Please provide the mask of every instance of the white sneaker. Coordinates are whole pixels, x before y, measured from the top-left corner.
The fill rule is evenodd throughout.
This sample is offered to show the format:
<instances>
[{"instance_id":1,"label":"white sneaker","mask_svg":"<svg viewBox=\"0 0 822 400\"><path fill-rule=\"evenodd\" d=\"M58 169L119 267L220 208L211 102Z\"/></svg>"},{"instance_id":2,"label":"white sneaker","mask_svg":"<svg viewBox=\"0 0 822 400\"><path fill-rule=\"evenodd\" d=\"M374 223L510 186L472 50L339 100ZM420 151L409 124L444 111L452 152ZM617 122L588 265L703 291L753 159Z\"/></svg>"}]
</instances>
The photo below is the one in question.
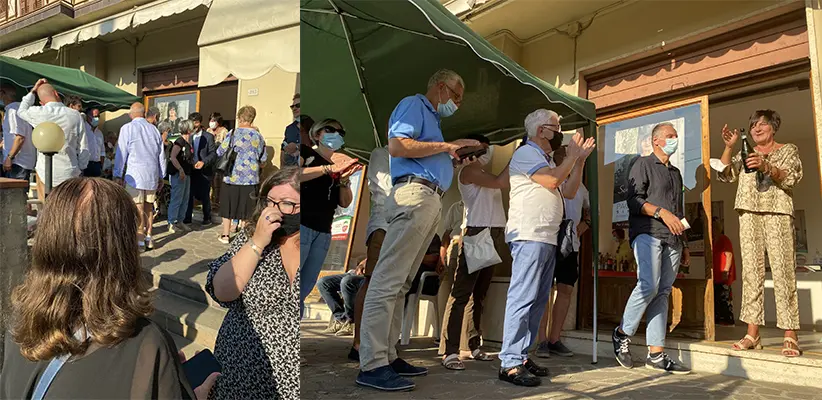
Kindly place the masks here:
<instances>
[{"instance_id":1,"label":"white sneaker","mask_svg":"<svg viewBox=\"0 0 822 400\"><path fill-rule=\"evenodd\" d=\"M220 242L224 244L229 244L230 240L229 241L229 236L221 235L218 240Z\"/></svg>"},{"instance_id":2,"label":"white sneaker","mask_svg":"<svg viewBox=\"0 0 822 400\"><path fill-rule=\"evenodd\" d=\"M170 234L174 234L177 233L177 228L174 226L177 224L169 224L168 227L168 231Z\"/></svg>"}]
</instances>

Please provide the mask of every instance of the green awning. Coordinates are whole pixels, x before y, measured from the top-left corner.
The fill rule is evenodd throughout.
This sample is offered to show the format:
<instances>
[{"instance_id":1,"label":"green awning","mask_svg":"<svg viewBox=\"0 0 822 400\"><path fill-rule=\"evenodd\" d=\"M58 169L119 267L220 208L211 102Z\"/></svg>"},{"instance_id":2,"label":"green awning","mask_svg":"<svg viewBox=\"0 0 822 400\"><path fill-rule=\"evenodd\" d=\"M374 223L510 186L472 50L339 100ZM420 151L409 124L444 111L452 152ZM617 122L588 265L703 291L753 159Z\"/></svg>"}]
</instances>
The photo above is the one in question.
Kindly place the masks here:
<instances>
[{"instance_id":1,"label":"green awning","mask_svg":"<svg viewBox=\"0 0 822 400\"><path fill-rule=\"evenodd\" d=\"M97 107L102 110L109 111L129 108L133 102L142 102L141 98L124 91L111 84L78 69L63 67L0 56L0 81L18 86L18 93L22 95L29 91L40 78L45 78L62 95L78 95L87 107Z\"/></svg>"},{"instance_id":2,"label":"green awning","mask_svg":"<svg viewBox=\"0 0 822 400\"><path fill-rule=\"evenodd\" d=\"M552 109L562 116L563 130L581 128L596 120L594 103L566 93L531 74L461 22L436 0L301 0L301 68L305 81L301 88L301 111L316 121L325 118L339 119L346 129L346 149L366 159L373 148L386 142L387 125L391 112L403 97L426 91L427 81L440 68L452 69L464 78L466 89L461 109L452 117L443 119L442 128L447 141L471 134L485 134L496 144L504 144L522 137L525 116L536 108Z\"/></svg>"}]
</instances>

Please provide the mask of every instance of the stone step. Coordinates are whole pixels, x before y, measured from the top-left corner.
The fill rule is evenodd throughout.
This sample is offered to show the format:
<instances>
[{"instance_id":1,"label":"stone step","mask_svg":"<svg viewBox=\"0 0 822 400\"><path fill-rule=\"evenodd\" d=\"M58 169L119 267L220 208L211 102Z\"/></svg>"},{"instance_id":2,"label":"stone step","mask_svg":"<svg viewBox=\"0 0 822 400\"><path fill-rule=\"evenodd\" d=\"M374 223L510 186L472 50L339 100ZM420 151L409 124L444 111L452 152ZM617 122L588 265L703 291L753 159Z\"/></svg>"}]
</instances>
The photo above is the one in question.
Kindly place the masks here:
<instances>
[{"instance_id":1,"label":"stone step","mask_svg":"<svg viewBox=\"0 0 822 400\"><path fill-rule=\"evenodd\" d=\"M146 267L144 267L144 274L149 281L152 282L153 287L178 296L194 302L210 306L221 310L221 308L218 303L211 298L206 291L204 285L198 282L168 274Z\"/></svg>"},{"instance_id":2,"label":"stone step","mask_svg":"<svg viewBox=\"0 0 822 400\"><path fill-rule=\"evenodd\" d=\"M755 351L735 351L730 348L730 344L721 342L708 342L668 337L666 341L666 350L672 357L677 358L697 372L709 374L718 374L743 378L755 381L822 388L822 355L806 353L803 357L787 358L781 355L778 348ZM593 354L593 335L591 331L572 331L563 333L562 342L575 353L589 356ZM597 357L612 360L614 356L610 333L600 331L598 334ZM641 336L634 336L630 348L635 364L644 362L647 351L646 343Z\"/></svg>"},{"instance_id":3,"label":"stone step","mask_svg":"<svg viewBox=\"0 0 822 400\"><path fill-rule=\"evenodd\" d=\"M154 297L155 311L151 318L171 333L178 335L193 342L198 345L213 349L219 329L226 314L226 310L210 306L206 304L188 299L160 289L154 291Z\"/></svg>"}]
</instances>

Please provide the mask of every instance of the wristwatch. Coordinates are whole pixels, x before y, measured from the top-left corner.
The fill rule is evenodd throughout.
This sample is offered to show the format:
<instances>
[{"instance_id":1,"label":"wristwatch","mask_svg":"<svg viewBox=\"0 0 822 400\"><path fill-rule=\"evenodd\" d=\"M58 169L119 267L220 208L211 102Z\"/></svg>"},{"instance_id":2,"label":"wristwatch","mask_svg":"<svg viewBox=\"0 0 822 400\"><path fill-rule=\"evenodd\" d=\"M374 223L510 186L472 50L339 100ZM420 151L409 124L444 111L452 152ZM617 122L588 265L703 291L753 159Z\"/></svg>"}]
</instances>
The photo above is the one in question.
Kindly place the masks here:
<instances>
[{"instance_id":1,"label":"wristwatch","mask_svg":"<svg viewBox=\"0 0 822 400\"><path fill-rule=\"evenodd\" d=\"M658 207L655 211L653 215L653 218L658 219L660 219L660 215L662 208L663 207Z\"/></svg>"}]
</instances>

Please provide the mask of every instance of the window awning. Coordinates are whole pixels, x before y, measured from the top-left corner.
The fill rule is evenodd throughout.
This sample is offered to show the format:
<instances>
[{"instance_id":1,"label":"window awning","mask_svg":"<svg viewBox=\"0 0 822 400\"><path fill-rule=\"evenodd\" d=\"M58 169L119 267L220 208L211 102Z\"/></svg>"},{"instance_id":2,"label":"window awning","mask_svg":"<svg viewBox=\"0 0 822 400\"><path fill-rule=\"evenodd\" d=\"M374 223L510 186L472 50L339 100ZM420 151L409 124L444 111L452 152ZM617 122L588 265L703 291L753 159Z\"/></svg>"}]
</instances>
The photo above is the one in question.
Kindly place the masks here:
<instances>
[{"instance_id":1,"label":"window awning","mask_svg":"<svg viewBox=\"0 0 822 400\"><path fill-rule=\"evenodd\" d=\"M218 84L231 74L240 79L257 79L276 67L289 72L300 72L300 34L299 5L297 0L213 0L198 41L200 47L199 70L199 86L204 87Z\"/></svg>"},{"instance_id":2,"label":"window awning","mask_svg":"<svg viewBox=\"0 0 822 400\"><path fill-rule=\"evenodd\" d=\"M57 50L67 45L75 44L90 40L111 33L139 26L161 18L185 12L203 5L207 7L211 5L212 0L158 0L73 29L65 32L53 35L50 39L43 39L0 53L0 55L16 58L22 58L49 50Z\"/></svg>"}]
</instances>

